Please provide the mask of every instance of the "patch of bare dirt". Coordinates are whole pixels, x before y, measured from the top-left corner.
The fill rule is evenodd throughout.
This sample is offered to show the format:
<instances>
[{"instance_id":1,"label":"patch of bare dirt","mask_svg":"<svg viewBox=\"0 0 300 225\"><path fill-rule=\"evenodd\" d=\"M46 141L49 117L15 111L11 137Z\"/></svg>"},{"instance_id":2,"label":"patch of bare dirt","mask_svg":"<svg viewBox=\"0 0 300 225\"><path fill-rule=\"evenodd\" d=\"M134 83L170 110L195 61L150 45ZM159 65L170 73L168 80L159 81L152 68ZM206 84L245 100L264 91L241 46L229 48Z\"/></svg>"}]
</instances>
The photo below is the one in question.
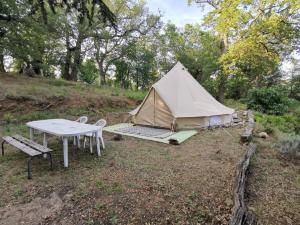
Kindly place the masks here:
<instances>
[{"instance_id":1,"label":"patch of bare dirt","mask_svg":"<svg viewBox=\"0 0 300 225\"><path fill-rule=\"evenodd\" d=\"M22 204L9 206L4 208L0 208L0 225L15 225L19 224L30 225L35 225L42 224L44 220L48 218L53 217L58 213L59 213L63 206L63 201L56 193L52 193L49 197L44 199L39 197L35 199L29 203Z\"/></svg>"}]
</instances>

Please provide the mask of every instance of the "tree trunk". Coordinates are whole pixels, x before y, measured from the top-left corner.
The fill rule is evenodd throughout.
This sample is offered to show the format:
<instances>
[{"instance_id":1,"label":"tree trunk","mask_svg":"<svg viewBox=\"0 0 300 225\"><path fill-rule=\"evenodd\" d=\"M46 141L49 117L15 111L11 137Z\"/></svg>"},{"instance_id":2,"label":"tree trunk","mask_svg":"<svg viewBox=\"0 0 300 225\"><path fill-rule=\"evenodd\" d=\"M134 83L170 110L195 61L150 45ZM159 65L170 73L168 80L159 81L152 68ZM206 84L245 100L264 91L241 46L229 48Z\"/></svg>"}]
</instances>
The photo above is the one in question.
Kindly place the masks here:
<instances>
[{"instance_id":1,"label":"tree trunk","mask_svg":"<svg viewBox=\"0 0 300 225\"><path fill-rule=\"evenodd\" d=\"M105 54L101 54L100 52L100 48L97 44L96 46L95 44L96 50L95 58L98 65L99 72L100 84L101 85L106 85L106 73L104 67L104 62Z\"/></svg>"},{"instance_id":2,"label":"tree trunk","mask_svg":"<svg viewBox=\"0 0 300 225\"><path fill-rule=\"evenodd\" d=\"M136 76L136 91L140 90L139 89L140 84L139 83L139 79L137 74Z\"/></svg>"},{"instance_id":3,"label":"tree trunk","mask_svg":"<svg viewBox=\"0 0 300 225\"><path fill-rule=\"evenodd\" d=\"M71 78L73 81L77 81L78 77L78 69L81 64L81 46L84 38L82 33L79 33L78 40L77 38L76 46L74 52L74 61L72 65Z\"/></svg>"},{"instance_id":4,"label":"tree trunk","mask_svg":"<svg viewBox=\"0 0 300 225\"><path fill-rule=\"evenodd\" d=\"M226 75L222 74L220 76L219 74L220 78L218 88L217 100L222 103L224 103L225 96L225 92L227 79Z\"/></svg>"},{"instance_id":5,"label":"tree trunk","mask_svg":"<svg viewBox=\"0 0 300 225\"><path fill-rule=\"evenodd\" d=\"M99 73L100 81L100 85L106 85L106 74L103 63L104 63L102 57L100 60L99 55L97 52L96 58L97 64L98 62Z\"/></svg>"},{"instance_id":6,"label":"tree trunk","mask_svg":"<svg viewBox=\"0 0 300 225\"><path fill-rule=\"evenodd\" d=\"M217 98L219 102L224 103L225 93L226 84L227 80L227 76L225 75L223 71L222 71L220 75L220 82L218 86L218 91ZM227 33L224 33L223 36L222 44L221 51L222 49L222 54L226 54L226 53L228 49L228 37Z\"/></svg>"},{"instance_id":7,"label":"tree trunk","mask_svg":"<svg viewBox=\"0 0 300 225\"><path fill-rule=\"evenodd\" d=\"M42 65L42 61L37 59L35 59L31 62L32 68L33 70L36 75L40 75L42 74L42 70L41 65Z\"/></svg>"},{"instance_id":8,"label":"tree trunk","mask_svg":"<svg viewBox=\"0 0 300 225\"><path fill-rule=\"evenodd\" d=\"M292 73L291 76L290 86L290 90L289 97L295 96L293 94L293 83L294 77L294 73Z\"/></svg>"},{"instance_id":9,"label":"tree trunk","mask_svg":"<svg viewBox=\"0 0 300 225\"><path fill-rule=\"evenodd\" d=\"M228 35L229 34L225 33L223 35L223 46L222 53L225 54L227 52L229 44L228 43Z\"/></svg>"},{"instance_id":10,"label":"tree trunk","mask_svg":"<svg viewBox=\"0 0 300 225\"><path fill-rule=\"evenodd\" d=\"M106 74L103 69L99 69L100 80L100 84L102 85L106 85Z\"/></svg>"},{"instance_id":11,"label":"tree trunk","mask_svg":"<svg viewBox=\"0 0 300 225\"><path fill-rule=\"evenodd\" d=\"M0 54L0 72L7 72L5 71L4 62L4 55Z\"/></svg>"},{"instance_id":12,"label":"tree trunk","mask_svg":"<svg viewBox=\"0 0 300 225\"><path fill-rule=\"evenodd\" d=\"M71 57L71 53L69 48L67 48L67 52L64 65L63 74L63 78L66 80L72 80L71 78L70 71Z\"/></svg>"},{"instance_id":13,"label":"tree trunk","mask_svg":"<svg viewBox=\"0 0 300 225\"><path fill-rule=\"evenodd\" d=\"M63 71L63 75L62 73L64 79L67 80L72 80L71 77L70 73L71 59L71 51L69 39L69 36L67 36L66 39L66 45L67 51L66 55L65 60Z\"/></svg>"}]
</instances>

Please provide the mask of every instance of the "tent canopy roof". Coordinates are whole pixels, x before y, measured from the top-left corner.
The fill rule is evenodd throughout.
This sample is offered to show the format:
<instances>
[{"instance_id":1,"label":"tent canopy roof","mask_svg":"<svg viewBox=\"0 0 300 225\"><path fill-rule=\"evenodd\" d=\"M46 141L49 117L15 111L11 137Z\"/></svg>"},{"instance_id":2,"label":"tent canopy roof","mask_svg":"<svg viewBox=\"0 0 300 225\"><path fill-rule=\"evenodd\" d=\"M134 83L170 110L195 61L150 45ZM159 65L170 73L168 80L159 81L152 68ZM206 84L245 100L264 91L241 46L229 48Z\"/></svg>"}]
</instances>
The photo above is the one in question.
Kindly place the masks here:
<instances>
[{"instance_id":1,"label":"tent canopy roof","mask_svg":"<svg viewBox=\"0 0 300 225\"><path fill-rule=\"evenodd\" d=\"M227 107L220 103L213 97L199 84L182 64L179 61L167 74L152 86L159 95L163 100L168 107L175 118L186 117L198 117L231 114L235 111L232 109ZM143 103L141 105L130 113L134 115L138 112Z\"/></svg>"}]
</instances>

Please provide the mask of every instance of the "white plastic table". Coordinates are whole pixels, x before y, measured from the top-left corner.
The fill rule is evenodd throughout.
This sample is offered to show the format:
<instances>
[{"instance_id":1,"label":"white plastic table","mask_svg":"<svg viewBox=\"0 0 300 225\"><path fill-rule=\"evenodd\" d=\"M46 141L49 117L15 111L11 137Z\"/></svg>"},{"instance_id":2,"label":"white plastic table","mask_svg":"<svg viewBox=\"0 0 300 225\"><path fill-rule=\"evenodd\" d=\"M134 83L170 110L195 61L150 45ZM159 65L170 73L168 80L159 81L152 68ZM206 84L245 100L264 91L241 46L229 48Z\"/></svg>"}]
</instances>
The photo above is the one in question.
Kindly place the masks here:
<instances>
[{"instance_id":1,"label":"white plastic table","mask_svg":"<svg viewBox=\"0 0 300 225\"><path fill-rule=\"evenodd\" d=\"M101 128L98 126L87 124L77 122L64 119L50 119L46 120L32 121L25 124L30 128L30 139L33 140L33 129L43 132L44 135L43 144L47 148L47 134L49 134L57 136L62 137L63 141L64 162L64 166L68 168L68 137L83 135L89 133L94 133L96 138L97 148L97 153L99 157L101 154L100 149L100 145L98 136L98 132Z\"/></svg>"}]
</instances>

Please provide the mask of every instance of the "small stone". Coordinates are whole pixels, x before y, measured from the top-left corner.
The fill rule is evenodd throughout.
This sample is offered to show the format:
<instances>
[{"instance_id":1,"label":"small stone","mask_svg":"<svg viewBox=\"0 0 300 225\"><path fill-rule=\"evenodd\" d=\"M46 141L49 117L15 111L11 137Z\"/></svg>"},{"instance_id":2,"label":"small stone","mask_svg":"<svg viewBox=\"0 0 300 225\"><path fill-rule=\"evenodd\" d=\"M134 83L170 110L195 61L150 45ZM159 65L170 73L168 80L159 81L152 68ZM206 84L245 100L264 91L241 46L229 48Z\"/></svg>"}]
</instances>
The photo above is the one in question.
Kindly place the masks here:
<instances>
[{"instance_id":1,"label":"small stone","mask_svg":"<svg viewBox=\"0 0 300 225\"><path fill-rule=\"evenodd\" d=\"M261 138L267 138L270 136L265 132L261 132L257 135Z\"/></svg>"},{"instance_id":2,"label":"small stone","mask_svg":"<svg viewBox=\"0 0 300 225\"><path fill-rule=\"evenodd\" d=\"M124 140L123 139L122 135L118 134L117 134L113 136L113 140L118 141Z\"/></svg>"},{"instance_id":3,"label":"small stone","mask_svg":"<svg viewBox=\"0 0 300 225\"><path fill-rule=\"evenodd\" d=\"M233 120L234 123L238 123L242 121L241 119L235 118Z\"/></svg>"},{"instance_id":4,"label":"small stone","mask_svg":"<svg viewBox=\"0 0 300 225\"><path fill-rule=\"evenodd\" d=\"M233 204L233 200L229 198L226 198L225 203L228 207L232 206Z\"/></svg>"},{"instance_id":5,"label":"small stone","mask_svg":"<svg viewBox=\"0 0 300 225\"><path fill-rule=\"evenodd\" d=\"M64 196L64 200L67 201L71 200L73 197L73 193L68 193Z\"/></svg>"},{"instance_id":6,"label":"small stone","mask_svg":"<svg viewBox=\"0 0 300 225\"><path fill-rule=\"evenodd\" d=\"M239 114L235 113L232 115L233 119L238 119L238 115Z\"/></svg>"},{"instance_id":7,"label":"small stone","mask_svg":"<svg viewBox=\"0 0 300 225\"><path fill-rule=\"evenodd\" d=\"M248 209L253 212L257 211L256 210L256 208L252 206L249 206Z\"/></svg>"}]
</instances>

